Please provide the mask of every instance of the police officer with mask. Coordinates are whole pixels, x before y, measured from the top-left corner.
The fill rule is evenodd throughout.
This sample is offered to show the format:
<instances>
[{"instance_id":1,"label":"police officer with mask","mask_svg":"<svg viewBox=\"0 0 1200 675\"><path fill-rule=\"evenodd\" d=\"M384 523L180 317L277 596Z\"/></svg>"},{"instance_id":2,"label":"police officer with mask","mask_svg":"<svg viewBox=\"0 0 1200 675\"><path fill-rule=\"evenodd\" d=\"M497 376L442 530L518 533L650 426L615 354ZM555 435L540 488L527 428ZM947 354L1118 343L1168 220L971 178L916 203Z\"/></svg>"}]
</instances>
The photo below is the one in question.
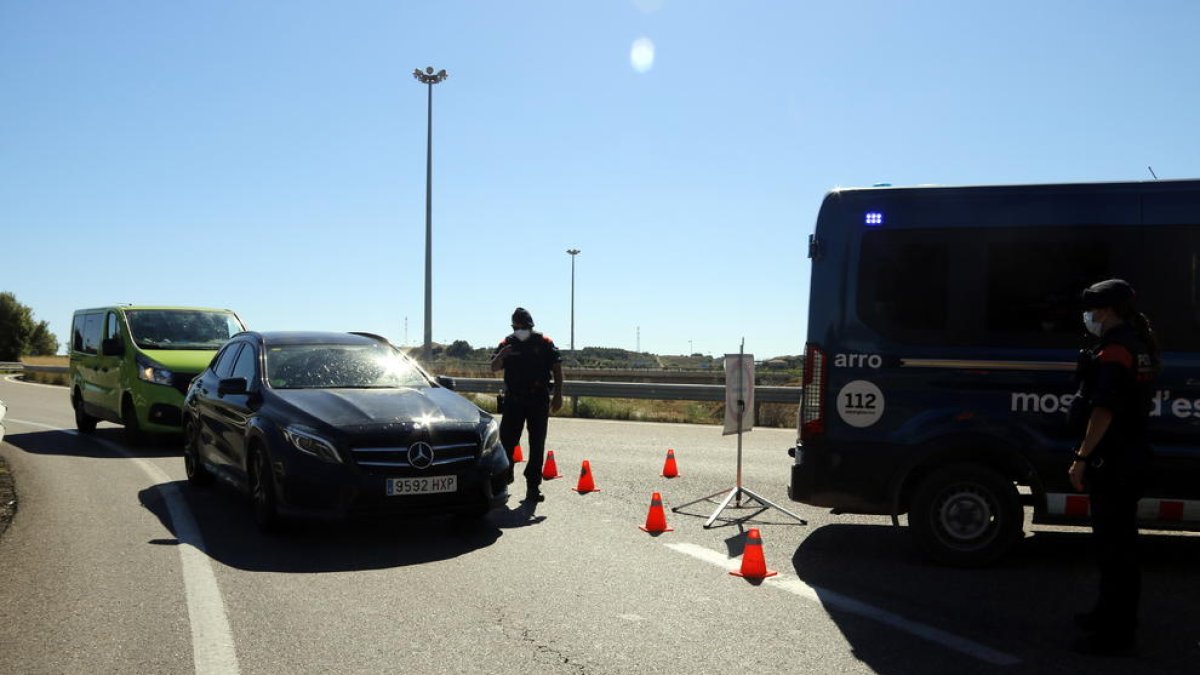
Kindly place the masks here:
<instances>
[{"instance_id":1,"label":"police officer with mask","mask_svg":"<svg viewBox=\"0 0 1200 675\"><path fill-rule=\"evenodd\" d=\"M1078 651L1103 655L1128 655L1136 651L1137 612L1140 598L1141 576L1137 536L1137 507L1145 482L1151 454L1148 438L1148 420L1152 402L1152 379L1159 366L1159 349L1154 331L1146 317L1135 309L1135 292L1128 282L1113 278L1088 287L1082 294L1083 320L1088 331L1099 339L1095 347L1082 353L1078 375L1080 387L1072 415L1085 430L1069 469L1069 478L1075 490L1089 492L1100 581L1098 600L1091 610L1076 616L1076 623L1087 635L1075 645Z\"/></svg>"},{"instance_id":2,"label":"police officer with mask","mask_svg":"<svg viewBox=\"0 0 1200 675\"><path fill-rule=\"evenodd\" d=\"M527 426L529 447L528 463L524 472L527 485L526 501L533 503L544 501L540 488L549 414L561 408L563 379L560 353L550 338L532 330L534 324L530 311L518 306L512 316L512 333L503 340L494 352L491 363L492 371L504 370L505 392L501 409L500 437L511 463L515 446L519 443L523 428Z\"/></svg>"}]
</instances>

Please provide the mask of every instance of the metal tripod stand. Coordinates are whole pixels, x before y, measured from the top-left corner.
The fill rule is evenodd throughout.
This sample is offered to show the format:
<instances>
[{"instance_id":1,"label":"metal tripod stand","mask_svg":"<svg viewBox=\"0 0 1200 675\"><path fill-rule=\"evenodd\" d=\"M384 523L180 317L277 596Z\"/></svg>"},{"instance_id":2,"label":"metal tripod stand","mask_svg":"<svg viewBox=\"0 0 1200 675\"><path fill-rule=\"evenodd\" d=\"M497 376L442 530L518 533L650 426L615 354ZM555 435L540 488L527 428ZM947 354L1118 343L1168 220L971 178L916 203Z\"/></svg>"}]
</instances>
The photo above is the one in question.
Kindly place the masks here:
<instances>
[{"instance_id":1,"label":"metal tripod stand","mask_svg":"<svg viewBox=\"0 0 1200 675\"><path fill-rule=\"evenodd\" d=\"M732 489L715 493L673 508L672 511L677 513L682 509L701 502L708 501L723 494L726 495L704 525L705 528L710 528L722 512L729 507L730 501L735 502L735 508L741 508L743 495L768 508L773 508L793 518L803 525L807 525L807 521L795 514L771 502L743 485L742 461L743 453L742 447L743 423L746 404L744 394L743 370L739 363L738 373L737 426L737 461L736 484ZM744 341L739 352L739 357L744 357Z\"/></svg>"}]
</instances>

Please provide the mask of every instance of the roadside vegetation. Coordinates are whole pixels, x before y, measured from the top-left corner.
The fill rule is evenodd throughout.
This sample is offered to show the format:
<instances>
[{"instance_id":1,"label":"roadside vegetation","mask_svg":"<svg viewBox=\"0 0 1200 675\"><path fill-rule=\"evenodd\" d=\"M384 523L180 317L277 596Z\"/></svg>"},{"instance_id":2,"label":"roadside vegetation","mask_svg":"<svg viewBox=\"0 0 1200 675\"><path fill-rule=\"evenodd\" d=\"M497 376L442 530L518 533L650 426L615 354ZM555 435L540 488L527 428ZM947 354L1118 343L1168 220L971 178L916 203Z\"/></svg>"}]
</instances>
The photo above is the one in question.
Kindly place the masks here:
<instances>
[{"instance_id":1,"label":"roadside vegetation","mask_svg":"<svg viewBox=\"0 0 1200 675\"><path fill-rule=\"evenodd\" d=\"M556 417L701 424L722 424L724 416L724 402L674 401L580 397L575 401L568 397ZM712 384L723 382L723 370L719 359L701 354L664 356L612 348L589 348L578 350L574 358L564 354L568 380L573 369L618 371L617 381L633 370L646 371L644 380L665 380L678 373L710 374ZM452 377L483 378L496 377L488 365L491 348L474 349L464 341L457 341L447 346L435 345L430 371ZM756 372L758 385L797 386L800 381L800 359L796 357L779 357L762 363ZM797 413L796 406L787 404L759 404L756 427L795 428ZM24 380L49 385L68 386L68 374L26 371ZM25 356L19 358L22 363L35 366L68 366L68 357L64 355ZM496 397L492 395L462 393L486 411L496 413Z\"/></svg>"}]
</instances>

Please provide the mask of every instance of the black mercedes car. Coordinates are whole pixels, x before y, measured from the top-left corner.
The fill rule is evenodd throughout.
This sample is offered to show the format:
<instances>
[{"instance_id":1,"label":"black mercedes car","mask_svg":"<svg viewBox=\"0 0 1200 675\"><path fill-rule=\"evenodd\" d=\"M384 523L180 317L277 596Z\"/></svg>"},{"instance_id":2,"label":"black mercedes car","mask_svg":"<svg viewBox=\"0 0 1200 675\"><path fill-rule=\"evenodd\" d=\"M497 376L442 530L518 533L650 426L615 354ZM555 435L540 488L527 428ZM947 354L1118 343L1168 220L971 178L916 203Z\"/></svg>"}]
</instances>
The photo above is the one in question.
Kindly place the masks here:
<instances>
[{"instance_id":1,"label":"black mercedes car","mask_svg":"<svg viewBox=\"0 0 1200 675\"><path fill-rule=\"evenodd\" d=\"M382 337L362 333L286 332L242 332L231 338L190 386L184 404L185 464L189 483L200 487L220 478L251 496L258 527L269 530L282 514L340 518L357 515L452 513L480 517L507 498L508 463L494 418L451 390L452 380L432 377Z\"/></svg>"}]
</instances>

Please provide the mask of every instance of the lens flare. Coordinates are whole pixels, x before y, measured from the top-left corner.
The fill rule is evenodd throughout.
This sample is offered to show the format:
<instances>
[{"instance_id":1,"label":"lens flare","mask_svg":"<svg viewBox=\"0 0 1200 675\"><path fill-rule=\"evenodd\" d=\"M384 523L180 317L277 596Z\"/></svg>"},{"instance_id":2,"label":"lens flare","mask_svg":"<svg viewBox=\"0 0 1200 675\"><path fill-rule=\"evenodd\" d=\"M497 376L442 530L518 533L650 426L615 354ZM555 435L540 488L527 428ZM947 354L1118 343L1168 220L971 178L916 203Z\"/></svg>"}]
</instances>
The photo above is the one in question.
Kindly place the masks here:
<instances>
[{"instance_id":1,"label":"lens flare","mask_svg":"<svg viewBox=\"0 0 1200 675\"><path fill-rule=\"evenodd\" d=\"M635 71L639 73L646 73L653 67L655 58L655 47L653 42L649 38L643 37L634 41L630 50L630 62Z\"/></svg>"}]
</instances>

